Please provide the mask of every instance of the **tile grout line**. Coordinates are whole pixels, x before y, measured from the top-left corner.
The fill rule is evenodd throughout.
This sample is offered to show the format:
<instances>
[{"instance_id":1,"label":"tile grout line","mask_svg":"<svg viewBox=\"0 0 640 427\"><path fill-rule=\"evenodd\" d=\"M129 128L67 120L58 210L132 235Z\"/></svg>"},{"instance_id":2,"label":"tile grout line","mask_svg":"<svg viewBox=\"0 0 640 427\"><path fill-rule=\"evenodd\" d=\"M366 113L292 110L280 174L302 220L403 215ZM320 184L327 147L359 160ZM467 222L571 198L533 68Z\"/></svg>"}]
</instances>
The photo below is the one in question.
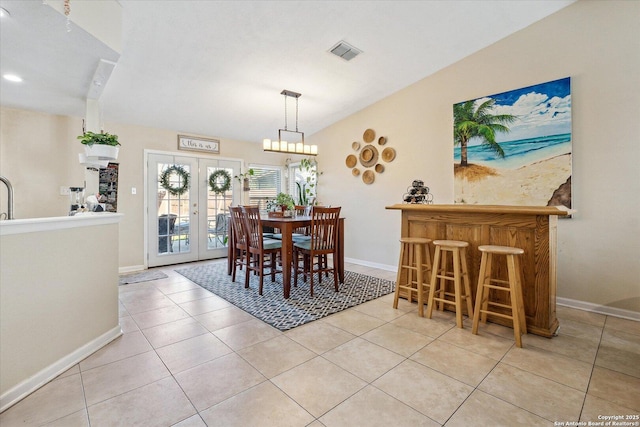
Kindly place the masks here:
<instances>
[{"instance_id":1,"label":"tile grout line","mask_svg":"<svg viewBox=\"0 0 640 427\"><path fill-rule=\"evenodd\" d=\"M579 415L577 420L581 419L584 408L590 387L592 378L593 378L593 374L595 370L598 353L600 352L600 347L602 343L602 339L604 334L604 330L606 326L606 322L608 315L604 321L600 332L600 336L598 342L598 344L591 368L591 372L589 376L589 381L588 381L583 401L581 406Z\"/></svg>"}]
</instances>

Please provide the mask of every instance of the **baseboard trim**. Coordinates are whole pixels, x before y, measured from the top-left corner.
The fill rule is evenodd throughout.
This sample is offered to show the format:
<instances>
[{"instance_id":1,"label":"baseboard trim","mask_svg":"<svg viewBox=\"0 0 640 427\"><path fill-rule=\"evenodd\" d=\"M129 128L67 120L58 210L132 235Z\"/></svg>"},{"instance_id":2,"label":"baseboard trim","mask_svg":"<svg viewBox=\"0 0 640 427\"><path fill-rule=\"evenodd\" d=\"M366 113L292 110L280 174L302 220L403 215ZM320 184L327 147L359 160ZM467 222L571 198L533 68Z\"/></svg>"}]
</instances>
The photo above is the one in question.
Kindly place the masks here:
<instances>
[{"instance_id":1,"label":"baseboard trim","mask_svg":"<svg viewBox=\"0 0 640 427\"><path fill-rule=\"evenodd\" d=\"M376 263L371 262L358 259L346 258L345 257L345 262L348 262L354 264L380 269L382 270L396 272L397 270L397 265L388 265Z\"/></svg>"},{"instance_id":2,"label":"baseboard trim","mask_svg":"<svg viewBox=\"0 0 640 427\"><path fill-rule=\"evenodd\" d=\"M143 265L135 265L133 266L119 267L119 274L123 274L128 273L137 272L146 270L146 267Z\"/></svg>"},{"instance_id":3,"label":"baseboard trim","mask_svg":"<svg viewBox=\"0 0 640 427\"><path fill-rule=\"evenodd\" d=\"M595 313L617 317L631 320L640 321L640 314L639 312L596 304L567 298L557 297L556 304L563 306L582 310Z\"/></svg>"},{"instance_id":4,"label":"baseboard trim","mask_svg":"<svg viewBox=\"0 0 640 427\"><path fill-rule=\"evenodd\" d=\"M25 397L52 380L118 337L122 335L121 327L119 325L91 341L37 373L11 388L0 397L0 413L4 411Z\"/></svg>"}]
</instances>

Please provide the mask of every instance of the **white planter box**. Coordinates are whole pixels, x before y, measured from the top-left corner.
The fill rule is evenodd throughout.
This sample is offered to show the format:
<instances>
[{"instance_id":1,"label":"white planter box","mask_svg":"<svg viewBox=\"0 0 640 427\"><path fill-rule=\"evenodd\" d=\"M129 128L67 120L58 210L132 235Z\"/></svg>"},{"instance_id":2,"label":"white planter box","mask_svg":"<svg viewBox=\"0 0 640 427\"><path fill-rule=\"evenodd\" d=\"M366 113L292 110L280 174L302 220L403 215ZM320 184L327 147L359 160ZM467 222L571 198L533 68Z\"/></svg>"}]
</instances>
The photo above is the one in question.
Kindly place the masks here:
<instances>
[{"instance_id":1,"label":"white planter box","mask_svg":"<svg viewBox=\"0 0 640 427\"><path fill-rule=\"evenodd\" d=\"M90 158L86 156L86 154L79 153L78 155L80 164L86 167L102 168L106 168L108 166L109 160L99 160L96 158Z\"/></svg>"},{"instance_id":2,"label":"white planter box","mask_svg":"<svg viewBox=\"0 0 640 427\"><path fill-rule=\"evenodd\" d=\"M116 160L118 155L119 150L119 146L113 146L95 144L91 146L85 146L85 153L88 159L93 160Z\"/></svg>"}]
</instances>

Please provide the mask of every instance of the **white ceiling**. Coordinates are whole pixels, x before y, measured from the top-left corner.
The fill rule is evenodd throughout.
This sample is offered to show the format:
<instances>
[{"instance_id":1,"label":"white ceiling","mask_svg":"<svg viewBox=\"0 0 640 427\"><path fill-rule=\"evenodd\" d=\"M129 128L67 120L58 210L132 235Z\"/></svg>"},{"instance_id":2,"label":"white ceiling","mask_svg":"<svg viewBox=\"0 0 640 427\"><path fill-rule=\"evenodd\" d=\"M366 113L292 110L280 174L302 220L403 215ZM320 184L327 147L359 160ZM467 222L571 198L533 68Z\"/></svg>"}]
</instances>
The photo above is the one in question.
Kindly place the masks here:
<instances>
[{"instance_id":1,"label":"white ceiling","mask_svg":"<svg viewBox=\"0 0 640 427\"><path fill-rule=\"evenodd\" d=\"M25 80L18 85L1 80L0 103L6 106L81 117L85 115L87 93L100 58L118 62L100 100L104 122L121 122L175 130L184 133L260 142L266 137L277 138L277 129L284 126L284 97L279 93L284 89L302 93L299 103L299 126L308 136L433 73L571 4L575 0L460 1L168 1L120 0L123 16L123 39L121 56L76 26L67 33L65 17L40 1L1 1L0 5L11 12L11 20L2 19L0 45L0 72L21 74ZM331 54L329 49L342 39L364 52L349 63ZM295 103L289 98L289 129L295 128Z\"/></svg>"}]
</instances>

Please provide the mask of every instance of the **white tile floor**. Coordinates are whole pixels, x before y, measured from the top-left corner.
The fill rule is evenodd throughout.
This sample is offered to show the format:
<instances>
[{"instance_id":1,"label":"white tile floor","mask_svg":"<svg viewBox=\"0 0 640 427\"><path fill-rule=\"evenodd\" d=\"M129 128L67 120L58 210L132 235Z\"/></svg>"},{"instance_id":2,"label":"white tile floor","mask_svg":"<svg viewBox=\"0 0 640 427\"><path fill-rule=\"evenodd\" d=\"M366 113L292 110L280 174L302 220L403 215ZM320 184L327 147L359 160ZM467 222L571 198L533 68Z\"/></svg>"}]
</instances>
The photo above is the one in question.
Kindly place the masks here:
<instances>
[{"instance_id":1,"label":"white tile floor","mask_svg":"<svg viewBox=\"0 0 640 427\"><path fill-rule=\"evenodd\" d=\"M515 347L511 329L492 324L481 328L479 336L471 335L468 318L464 330L456 329L453 314L436 312L432 320L417 317L417 305L402 301L398 310L392 309L392 294L283 333L197 286L168 267L163 269L169 278L120 287L121 324L125 334L0 415L1 427L20 426L314 426L553 426L555 422L598 421L601 415L636 415L640 413L640 323L561 307L557 311L562 326L558 337L551 339L525 335L523 349ZM347 264L349 270L394 280L393 273Z\"/></svg>"}]
</instances>

